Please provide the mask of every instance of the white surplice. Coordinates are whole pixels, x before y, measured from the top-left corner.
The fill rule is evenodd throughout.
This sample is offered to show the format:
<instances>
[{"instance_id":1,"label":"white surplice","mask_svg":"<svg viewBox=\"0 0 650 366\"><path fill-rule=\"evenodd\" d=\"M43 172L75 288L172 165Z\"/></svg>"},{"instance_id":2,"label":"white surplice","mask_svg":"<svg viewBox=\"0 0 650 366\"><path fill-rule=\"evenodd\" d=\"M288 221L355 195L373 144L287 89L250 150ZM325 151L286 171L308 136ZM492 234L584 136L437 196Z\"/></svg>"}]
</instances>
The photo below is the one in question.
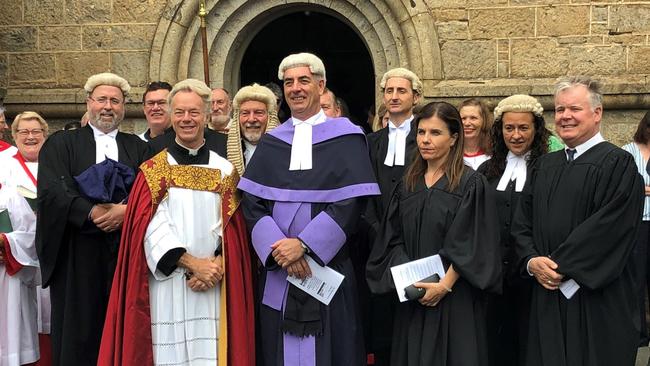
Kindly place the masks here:
<instances>
[{"instance_id":1,"label":"white surplice","mask_svg":"<svg viewBox=\"0 0 650 366\"><path fill-rule=\"evenodd\" d=\"M37 313L38 315L37 292L39 278L34 241L36 225L36 217L27 202L11 186L4 184L0 190L0 209L8 209L11 223L14 231L6 234L13 257L25 267L11 277L6 271L5 265L0 265L0 366L16 366L33 362L39 359Z\"/></svg>"},{"instance_id":2,"label":"white surplice","mask_svg":"<svg viewBox=\"0 0 650 366\"><path fill-rule=\"evenodd\" d=\"M11 157L6 160L3 165L6 166L6 169L0 178L0 183L4 185L6 184L15 188L21 186L35 193L38 191L36 186L20 164L15 158ZM36 289L37 293L38 309L38 333L43 334L50 334L51 330L51 313L50 290L49 288L44 289L41 285L40 276L40 266L37 275L37 285ZM38 174L38 162L26 162L26 166L35 179ZM32 260L37 261L37 257L34 251Z\"/></svg>"},{"instance_id":3,"label":"white surplice","mask_svg":"<svg viewBox=\"0 0 650 366\"><path fill-rule=\"evenodd\" d=\"M171 187L167 195L159 205L146 231L144 243L147 264L150 271L149 279L154 363L176 365L216 365L219 329L219 312L220 288L219 284L206 292L194 292L187 286L184 269L178 268L167 277L156 269L158 263L169 250L176 248L185 248L189 254L201 258L213 256L222 235L221 198L219 194L210 192ZM210 151L209 164L201 166L220 170L222 178L232 174L233 165L215 153ZM168 162L173 165L177 164L172 156L168 154Z\"/></svg>"}]
</instances>

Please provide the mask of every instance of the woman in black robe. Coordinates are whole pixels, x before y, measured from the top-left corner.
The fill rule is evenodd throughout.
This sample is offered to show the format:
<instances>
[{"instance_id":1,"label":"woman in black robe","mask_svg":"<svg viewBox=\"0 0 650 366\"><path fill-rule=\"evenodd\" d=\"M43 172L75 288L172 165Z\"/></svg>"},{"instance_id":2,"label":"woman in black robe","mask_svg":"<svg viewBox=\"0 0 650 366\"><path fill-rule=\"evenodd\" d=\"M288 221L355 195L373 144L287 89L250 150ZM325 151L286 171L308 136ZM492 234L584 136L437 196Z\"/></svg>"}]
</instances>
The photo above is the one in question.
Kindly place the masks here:
<instances>
[{"instance_id":1,"label":"woman in black robe","mask_svg":"<svg viewBox=\"0 0 650 366\"><path fill-rule=\"evenodd\" d=\"M391 365L445 365L478 366L487 364L487 343L485 321L485 290L499 291L501 284L501 266L497 215L492 191L484 177L463 165L463 136L460 115L452 105L440 101L425 105L416 120L418 149L402 183L397 186L392 197L380 232L370 255L367 267L367 278L370 289L375 293L395 292L395 287L390 271L391 267L439 253L447 272L438 283L415 283L416 287L424 288L427 292L419 300L400 303L396 311L391 357Z\"/></svg>"},{"instance_id":2,"label":"woman in black robe","mask_svg":"<svg viewBox=\"0 0 650 366\"><path fill-rule=\"evenodd\" d=\"M489 346L489 365L494 366L515 366L524 364L531 285L532 278L523 278L520 273L513 241L510 235L510 227L514 213L526 179L528 168L536 158L548 152L548 140L551 132L546 128L541 104L533 97L526 95L514 95L502 100L494 110L495 118L491 133L493 152L492 158L481 165L477 170L486 176L491 189L496 192L496 200L499 217L503 271L503 293L488 296L487 319Z\"/></svg>"}]
</instances>

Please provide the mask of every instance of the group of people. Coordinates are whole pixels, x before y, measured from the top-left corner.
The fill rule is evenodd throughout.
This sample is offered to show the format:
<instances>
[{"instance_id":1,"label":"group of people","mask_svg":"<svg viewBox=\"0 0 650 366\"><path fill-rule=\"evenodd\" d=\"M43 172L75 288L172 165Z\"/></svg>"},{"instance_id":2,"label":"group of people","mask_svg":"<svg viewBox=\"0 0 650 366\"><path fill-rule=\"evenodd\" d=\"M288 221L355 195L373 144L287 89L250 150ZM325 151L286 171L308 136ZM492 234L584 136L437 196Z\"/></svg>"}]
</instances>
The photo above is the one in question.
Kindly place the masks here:
<instances>
[{"instance_id":1,"label":"group of people","mask_svg":"<svg viewBox=\"0 0 650 366\"><path fill-rule=\"evenodd\" d=\"M387 71L380 81L383 103L376 114L376 131L368 134L343 116L335 95L328 88L324 63L312 53L289 54L277 68L283 96L258 83L240 88L232 99L224 88L213 89L196 79L148 84L142 102L149 129L139 136L119 132L130 87L124 78L108 72L91 76L85 85L88 121L84 126L48 135L48 124L35 112L20 113L10 126L17 147L0 142L0 366L9 365L307 365L632 365L645 333L645 272L650 215L644 201L650 182L646 166L650 152L650 118L644 118L627 152L605 141L599 132L603 109L599 83L584 77L562 78L555 89L555 130L563 144L546 127L541 104L529 95L513 95L500 101L492 114L482 100L470 99L457 107L440 101L418 106L423 97L423 84L415 73L402 67ZM401 302L405 289L396 285L394 267L438 255L443 270L435 280L421 278L413 284L420 297ZM324 269L343 275L338 286L317 275ZM277 114L284 99L291 116L281 124ZM322 288L334 293L324 301Z\"/></svg>"}]
</instances>

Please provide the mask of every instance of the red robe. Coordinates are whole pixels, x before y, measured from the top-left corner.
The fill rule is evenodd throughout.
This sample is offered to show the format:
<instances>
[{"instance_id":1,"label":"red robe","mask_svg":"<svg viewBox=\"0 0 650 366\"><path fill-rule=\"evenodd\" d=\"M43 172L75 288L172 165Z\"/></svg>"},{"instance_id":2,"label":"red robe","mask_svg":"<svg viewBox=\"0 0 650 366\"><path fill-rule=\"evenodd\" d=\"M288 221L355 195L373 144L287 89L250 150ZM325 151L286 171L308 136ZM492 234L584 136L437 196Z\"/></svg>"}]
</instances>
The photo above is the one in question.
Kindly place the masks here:
<instances>
[{"instance_id":1,"label":"red robe","mask_svg":"<svg viewBox=\"0 0 650 366\"><path fill-rule=\"evenodd\" d=\"M143 243L147 227L160 202L166 194L169 187L184 187L183 182L174 180L174 170L198 168L186 165L170 166L167 162L167 153L163 151L142 165L131 192L123 226L117 265L111 291L98 360L98 365L137 366L153 364L150 306L149 299L149 270L146 262ZM240 210L236 189L238 178L234 169L231 176L218 180L216 186L209 190L220 193L222 197L223 239L223 253L225 268L221 294L225 297L226 326L227 336L219 339L219 360L226 354L228 366L255 366L254 302L252 288L252 269L245 222ZM221 328L220 335L226 334Z\"/></svg>"}]
</instances>

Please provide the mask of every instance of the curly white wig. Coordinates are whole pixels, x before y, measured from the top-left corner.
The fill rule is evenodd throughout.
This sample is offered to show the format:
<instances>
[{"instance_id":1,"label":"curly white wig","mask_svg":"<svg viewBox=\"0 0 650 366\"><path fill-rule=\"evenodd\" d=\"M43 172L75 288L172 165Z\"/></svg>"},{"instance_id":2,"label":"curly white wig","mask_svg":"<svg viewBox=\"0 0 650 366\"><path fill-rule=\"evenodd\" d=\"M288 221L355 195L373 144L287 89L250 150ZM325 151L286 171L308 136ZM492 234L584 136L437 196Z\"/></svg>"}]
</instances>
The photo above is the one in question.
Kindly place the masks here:
<instances>
[{"instance_id":1,"label":"curly white wig","mask_svg":"<svg viewBox=\"0 0 650 366\"><path fill-rule=\"evenodd\" d=\"M504 113L509 112L528 112L532 113L536 116L541 117L543 114L543 108L536 98L523 94L517 94L508 97L500 101L494 111L494 118L497 119L501 118Z\"/></svg>"},{"instance_id":2,"label":"curly white wig","mask_svg":"<svg viewBox=\"0 0 650 366\"><path fill-rule=\"evenodd\" d=\"M310 53L300 53L294 54L288 56L283 59L279 66L278 72L278 76L279 80L284 80L284 73L287 69L304 66L309 68L312 74L318 76L324 80L326 80L326 74L325 67L321 59L314 55Z\"/></svg>"}]
</instances>

